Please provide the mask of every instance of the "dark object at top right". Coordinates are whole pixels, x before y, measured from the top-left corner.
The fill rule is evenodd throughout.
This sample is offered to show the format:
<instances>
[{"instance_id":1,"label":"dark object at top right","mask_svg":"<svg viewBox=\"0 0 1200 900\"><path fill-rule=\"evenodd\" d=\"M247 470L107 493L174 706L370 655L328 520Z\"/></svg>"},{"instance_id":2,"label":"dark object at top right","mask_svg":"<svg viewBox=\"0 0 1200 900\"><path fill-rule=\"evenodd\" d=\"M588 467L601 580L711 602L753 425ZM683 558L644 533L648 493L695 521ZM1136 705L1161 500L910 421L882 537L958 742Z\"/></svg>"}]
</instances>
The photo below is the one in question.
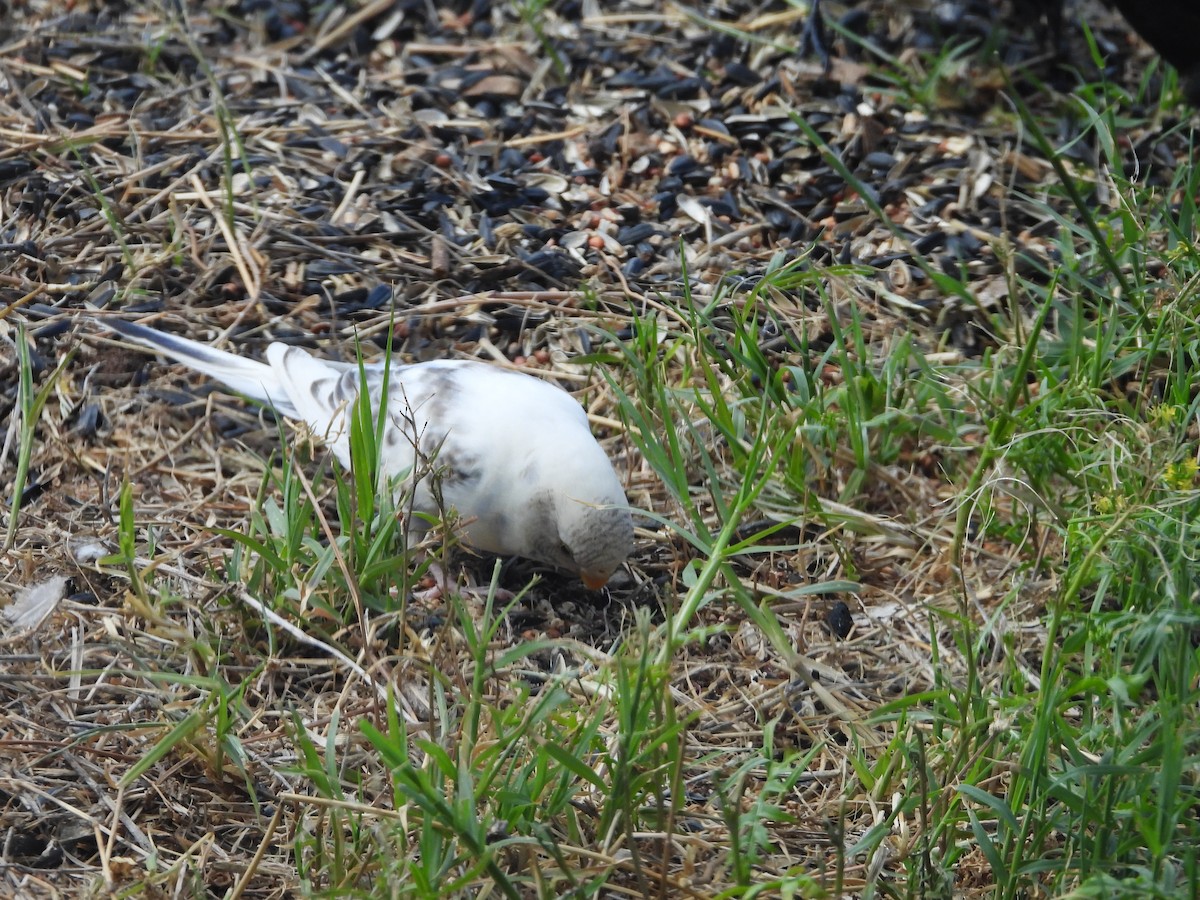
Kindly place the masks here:
<instances>
[{"instance_id":1,"label":"dark object at top right","mask_svg":"<svg viewBox=\"0 0 1200 900\"><path fill-rule=\"evenodd\" d=\"M1131 26L1165 59L1179 71L1181 87L1191 103L1200 105L1200 0L1114 0L1114 4L1122 13Z\"/></svg>"}]
</instances>

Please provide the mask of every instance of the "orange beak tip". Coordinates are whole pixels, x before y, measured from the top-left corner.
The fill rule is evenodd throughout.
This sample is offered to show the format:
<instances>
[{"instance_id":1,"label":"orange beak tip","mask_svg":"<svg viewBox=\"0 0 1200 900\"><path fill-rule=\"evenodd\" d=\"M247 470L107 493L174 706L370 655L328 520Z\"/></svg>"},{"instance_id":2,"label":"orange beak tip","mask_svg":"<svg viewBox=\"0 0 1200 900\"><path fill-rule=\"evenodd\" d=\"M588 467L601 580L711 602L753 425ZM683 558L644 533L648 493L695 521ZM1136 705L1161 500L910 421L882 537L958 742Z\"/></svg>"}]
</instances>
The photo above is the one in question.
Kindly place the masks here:
<instances>
[{"instance_id":1,"label":"orange beak tip","mask_svg":"<svg viewBox=\"0 0 1200 900\"><path fill-rule=\"evenodd\" d=\"M608 575L600 575L589 573L581 574L581 579L584 585L588 590L597 591L603 588L607 583L608 579Z\"/></svg>"}]
</instances>

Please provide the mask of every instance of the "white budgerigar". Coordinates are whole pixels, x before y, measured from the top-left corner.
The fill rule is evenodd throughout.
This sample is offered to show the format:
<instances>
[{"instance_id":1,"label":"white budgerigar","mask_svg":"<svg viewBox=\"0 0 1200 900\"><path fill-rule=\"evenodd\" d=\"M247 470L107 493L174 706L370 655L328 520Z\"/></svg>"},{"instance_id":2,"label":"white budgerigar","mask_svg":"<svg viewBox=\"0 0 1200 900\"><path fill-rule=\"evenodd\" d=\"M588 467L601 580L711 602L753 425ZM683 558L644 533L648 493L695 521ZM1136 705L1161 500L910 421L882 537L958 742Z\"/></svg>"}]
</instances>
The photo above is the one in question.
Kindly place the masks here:
<instances>
[{"instance_id":1,"label":"white budgerigar","mask_svg":"<svg viewBox=\"0 0 1200 900\"><path fill-rule=\"evenodd\" d=\"M442 509L458 512L464 541L479 550L529 558L579 574L588 588L599 589L627 557L633 548L633 525L623 488L608 457L592 435L584 410L567 392L535 377L476 361L444 361L391 365L387 386L387 412L380 452L384 477L417 476L413 504L415 511L436 517ZM327 441L334 455L348 468L351 460L348 415L358 397L362 380L359 364L321 360L302 349L275 342L267 346L265 364L137 324L110 319L101 323L124 337L182 363L289 417L305 422L315 435ZM384 387L384 363L372 363L363 368L373 411L378 409ZM426 528L423 520L409 526L418 534Z\"/></svg>"}]
</instances>

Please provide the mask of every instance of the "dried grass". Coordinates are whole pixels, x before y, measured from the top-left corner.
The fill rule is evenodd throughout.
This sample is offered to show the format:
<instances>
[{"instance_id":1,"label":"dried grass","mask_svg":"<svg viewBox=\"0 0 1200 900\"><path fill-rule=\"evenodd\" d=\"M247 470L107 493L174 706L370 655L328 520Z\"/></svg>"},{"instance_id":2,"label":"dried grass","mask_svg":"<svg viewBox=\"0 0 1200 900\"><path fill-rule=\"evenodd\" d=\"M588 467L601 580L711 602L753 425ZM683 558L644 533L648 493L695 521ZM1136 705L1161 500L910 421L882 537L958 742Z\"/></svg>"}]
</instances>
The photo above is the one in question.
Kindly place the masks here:
<instances>
[{"instance_id":1,"label":"dried grass","mask_svg":"<svg viewBox=\"0 0 1200 900\"><path fill-rule=\"evenodd\" d=\"M344 628L294 621L337 654L270 623L262 607L221 576L232 545L210 529L244 530L278 435L270 421L188 374L159 365L79 326L85 307L152 314L156 324L255 355L267 339L317 340L331 355L385 339L395 302L400 353L415 360L467 355L543 373L578 391L624 473L632 504L673 517L678 512L622 433L614 395L595 370L570 360L597 347L589 324L620 332L634 311L655 310L669 326L686 320L649 277L632 282L615 257L597 254L577 274L529 268L529 231L507 217L488 248L475 238L481 179L471 159L443 160L448 147L490 158L502 150L563 141L582 148L611 114L546 134L505 135L466 106L451 107L461 120L418 118L415 58L461 55L535 99L546 73L532 47L465 37L456 45L380 40L360 69L347 43L361 21L376 23L392 3L366 4L301 43L264 43L240 29L232 41L214 9L191 7L185 27L150 5L112 17L76 3L75 20L48 4L26 3L15 17L0 60L0 168L5 212L0 325L11 342L20 315L43 350L83 344L40 420L33 456L36 491L22 503L18 542L0 563L2 592L65 574L71 591L37 629L3 638L0 786L5 840L0 892L10 896L81 896L130 890L154 869L161 894L285 897L302 892L291 845L323 812L297 765L293 718L321 749L333 735L368 830L404 821L379 758L347 736L347 720L385 721L389 687L414 729L438 729L431 671L466 691L472 660L452 622L431 627L364 614ZM744 582L769 595L795 583L857 574L853 635L840 641L826 623L827 600L774 605L807 669L793 672L735 608L707 606L699 624L723 627L710 641L684 646L671 665L671 697L681 715L696 716L686 735L687 779L705 782L776 724L778 745L819 749L787 801L795 824L771 826L777 852L762 871L799 865L832 873L842 848L891 815L893 799L854 785L856 764L875 759L896 737L896 723L870 718L881 704L935 687L931 639L941 648L936 664L953 679L968 665L953 649L960 591L976 605L972 613L1035 672L1044 637L1038 615L1054 584L1031 580L996 620L994 606L1035 554L1053 553L1053 538L1031 534L1024 545L973 544L960 571L949 554L956 508L929 447L912 447L907 464L877 471L854 501L856 527L805 532L796 549L761 557ZM548 636L560 642L545 671L606 666L637 605L672 606L687 548L647 520L632 567L604 606L554 578L532 591L527 618L501 630L501 644ZM687 809L687 830L637 836L640 865L578 847L578 867L616 865L611 891L637 895L647 884L672 896L710 896L721 889L729 836L713 805L701 797ZM835 306L860 303L870 342L884 347L897 329L915 329L937 347L958 309L920 316L834 279ZM81 544L117 547L120 483L130 481L139 534L155 551L136 564L156 588L143 598L122 575L78 555ZM702 283L733 267L761 265L777 248L756 221L696 250L690 266ZM214 725L214 689L234 691L246 716L223 738ZM814 488L833 512L851 462L837 459ZM885 254L889 238L858 220L840 220L861 256L870 240ZM839 889L850 896L876 877L861 860L847 860ZM126 779L174 727L193 727L140 777ZM984 859L961 865L960 896L986 892ZM797 332L825 333L824 310L790 309ZM455 194L435 225L419 201L433 189ZM489 697L503 705L509 685L538 673L496 672ZM626 144L673 139L671 126L644 132L632 122ZM884 871L916 846L916 835L899 829ZM569 228L606 235L601 220L575 213ZM560 212L524 210L531 228L558 224ZM631 23L608 22L598 34L631 36ZM896 283L892 293L919 303L923 292ZM528 570L518 565L507 578L519 586ZM635 180L627 202L646 202ZM94 406L100 426L81 425Z\"/></svg>"}]
</instances>

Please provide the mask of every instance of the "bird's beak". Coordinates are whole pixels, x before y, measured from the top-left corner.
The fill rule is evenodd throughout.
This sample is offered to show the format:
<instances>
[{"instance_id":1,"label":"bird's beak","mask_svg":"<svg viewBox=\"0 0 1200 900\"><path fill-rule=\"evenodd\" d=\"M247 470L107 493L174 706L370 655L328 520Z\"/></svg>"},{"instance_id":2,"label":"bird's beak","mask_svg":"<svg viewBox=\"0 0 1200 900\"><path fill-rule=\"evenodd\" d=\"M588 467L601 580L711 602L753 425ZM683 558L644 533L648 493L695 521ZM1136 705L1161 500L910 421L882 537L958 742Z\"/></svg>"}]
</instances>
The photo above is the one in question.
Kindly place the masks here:
<instances>
[{"instance_id":1,"label":"bird's beak","mask_svg":"<svg viewBox=\"0 0 1200 900\"><path fill-rule=\"evenodd\" d=\"M608 574L602 574L582 572L581 577L582 582L588 590L596 591L602 589L606 584L609 578Z\"/></svg>"}]
</instances>

